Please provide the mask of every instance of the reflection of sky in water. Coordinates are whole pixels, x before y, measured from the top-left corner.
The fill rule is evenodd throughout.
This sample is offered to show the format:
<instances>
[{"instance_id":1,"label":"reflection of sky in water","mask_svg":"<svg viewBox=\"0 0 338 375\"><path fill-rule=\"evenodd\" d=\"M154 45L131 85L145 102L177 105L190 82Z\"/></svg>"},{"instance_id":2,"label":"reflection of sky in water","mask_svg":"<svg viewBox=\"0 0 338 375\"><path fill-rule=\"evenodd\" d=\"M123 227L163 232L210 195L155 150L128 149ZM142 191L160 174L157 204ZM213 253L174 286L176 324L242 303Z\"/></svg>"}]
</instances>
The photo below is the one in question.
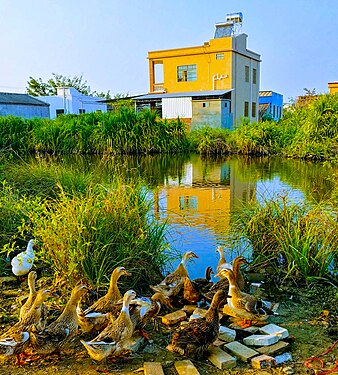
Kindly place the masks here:
<instances>
[{"instance_id":1,"label":"reflection of sky in water","mask_svg":"<svg viewBox=\"0 0 338 375\"><path fill-rule=\"evenodd\" d=\"M279 176L275 176L272 180L256 181L256 198L261 204L265 200L269 200L274 198L278 196L283 196L287 195L290 200L297 202L304 200L304 194L301 190L293 188L289 185L282 181L281 181Z\"/></svg>"}]
</instances>

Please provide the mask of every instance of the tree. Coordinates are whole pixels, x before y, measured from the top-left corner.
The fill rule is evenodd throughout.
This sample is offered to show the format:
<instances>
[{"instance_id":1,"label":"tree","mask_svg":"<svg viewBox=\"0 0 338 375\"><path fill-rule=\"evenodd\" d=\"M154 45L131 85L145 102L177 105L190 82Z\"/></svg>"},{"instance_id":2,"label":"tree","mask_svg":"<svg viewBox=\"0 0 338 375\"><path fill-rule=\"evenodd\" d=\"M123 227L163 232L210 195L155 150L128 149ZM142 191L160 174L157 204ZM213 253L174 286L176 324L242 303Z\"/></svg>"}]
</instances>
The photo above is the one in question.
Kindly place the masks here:
<instances>
[{"instance_id":1,"label":"tree","mask_svg":"<svg viewBox=\"0 0 338 375\"><path fill-rule=\"evenodd\" d=\"M312 89L304 88L305 94L305 96L315 96L317 95L315 87L314 89Z\"/></svg>"},{"instance_id":2,"label":"tree","mask_svg":"<svg viewBox=\"0 0 338 375\"><path fill-rule=\"evenodd\" d=\"M82 75L72 77L68 76L64 76L56 73L52 73L52 77L47 82L43 82L41 78L36 79L30 76L28 81L27 94L34 96L42 96L57 95L57 87L72 87L84 95L90 95L108 98L110 98L110 91L106 94L102 93L92 92L86 80L84 80Z\"/></svg>"}]
</instances>

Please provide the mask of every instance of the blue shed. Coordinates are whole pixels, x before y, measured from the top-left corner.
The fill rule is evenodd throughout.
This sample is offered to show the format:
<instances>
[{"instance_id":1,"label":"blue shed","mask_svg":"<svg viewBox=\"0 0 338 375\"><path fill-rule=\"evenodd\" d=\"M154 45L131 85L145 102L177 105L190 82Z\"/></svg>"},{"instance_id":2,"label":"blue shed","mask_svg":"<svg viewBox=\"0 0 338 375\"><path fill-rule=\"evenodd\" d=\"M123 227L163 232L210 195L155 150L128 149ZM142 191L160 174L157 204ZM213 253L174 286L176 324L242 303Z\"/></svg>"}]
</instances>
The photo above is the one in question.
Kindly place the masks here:
<instances>
[{"instance_id":1,"label":"blue shed","mask_svg":"<svg viewBox=\"0 0 338 375\"><path fill-rule=\"evenodd\" d=\"M12 93L0 92L0 116L9 116L9 115L26 118L31 118L35 117L44 118L49 118L49 104L35 98L27 94L16 93Z\"/></svg>"},{"instance_id":2,"label":"blue shed","mask_svg":"<svg viewBox=\"0 0 338 375\"><path fill-rule=\"evenodd\" d=\"M283 109L283 95L277 93L272 91L259 91L259 119L262 120L267 119L271 119L277 121L282 117Z\"/></svg>"}]
</instances>

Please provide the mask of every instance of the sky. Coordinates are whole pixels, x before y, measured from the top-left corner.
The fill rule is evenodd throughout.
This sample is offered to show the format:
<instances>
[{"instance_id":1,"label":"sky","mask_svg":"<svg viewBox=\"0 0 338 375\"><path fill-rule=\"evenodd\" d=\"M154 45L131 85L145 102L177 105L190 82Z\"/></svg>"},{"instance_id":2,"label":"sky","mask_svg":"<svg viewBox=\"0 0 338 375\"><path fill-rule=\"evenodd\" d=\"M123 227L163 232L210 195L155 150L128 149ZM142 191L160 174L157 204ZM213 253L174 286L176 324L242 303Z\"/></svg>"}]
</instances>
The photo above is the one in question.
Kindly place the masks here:
<instances>
[{"instance_id":1,"label":"sky","mask_svg":"<svg viewBox=\"0 0 338 375\"><path fill-rule=\"evenodd\" d=\"M247 48L262 55L260 90L272 90L282 94L286 103L304 93L304 88L315 89L317 93L328 93L328 82L338 81L338 0L332 0L212 0L206 1L184 0L0 0L0 92L24 92L30 76L46 81L55 73L70 77L82 75L93 91L102 92L110 91L111 95L122 94L140 94L149 92L149 83L147 55L148 51L201 45L214 37L215 23L224 21L227 13L243 12L242 31L248 35Z\"/></svg>"}]
</instances>

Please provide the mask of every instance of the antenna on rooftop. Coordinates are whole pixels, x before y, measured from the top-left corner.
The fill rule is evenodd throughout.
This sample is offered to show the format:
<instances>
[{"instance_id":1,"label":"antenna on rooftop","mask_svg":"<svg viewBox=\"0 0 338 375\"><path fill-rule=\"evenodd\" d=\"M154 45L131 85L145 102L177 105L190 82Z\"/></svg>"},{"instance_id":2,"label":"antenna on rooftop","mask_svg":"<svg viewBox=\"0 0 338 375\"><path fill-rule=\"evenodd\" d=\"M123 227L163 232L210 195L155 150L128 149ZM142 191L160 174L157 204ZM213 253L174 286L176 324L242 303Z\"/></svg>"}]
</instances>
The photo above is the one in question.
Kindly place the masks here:
<instances>
[{"instance_id":1,"label":"antenna on rooftop","mask_svg":"<svg viewBox=\"0 0 338 375\"><path fill-rule=\"evenodd\" d=\"M242 31L242 26L243 16L242 12L237 12L235 13L228 13L226 16L225 22L216 23L216 28L214 38L231 37L240 34Z\"/></svg>"}]
</instances>

